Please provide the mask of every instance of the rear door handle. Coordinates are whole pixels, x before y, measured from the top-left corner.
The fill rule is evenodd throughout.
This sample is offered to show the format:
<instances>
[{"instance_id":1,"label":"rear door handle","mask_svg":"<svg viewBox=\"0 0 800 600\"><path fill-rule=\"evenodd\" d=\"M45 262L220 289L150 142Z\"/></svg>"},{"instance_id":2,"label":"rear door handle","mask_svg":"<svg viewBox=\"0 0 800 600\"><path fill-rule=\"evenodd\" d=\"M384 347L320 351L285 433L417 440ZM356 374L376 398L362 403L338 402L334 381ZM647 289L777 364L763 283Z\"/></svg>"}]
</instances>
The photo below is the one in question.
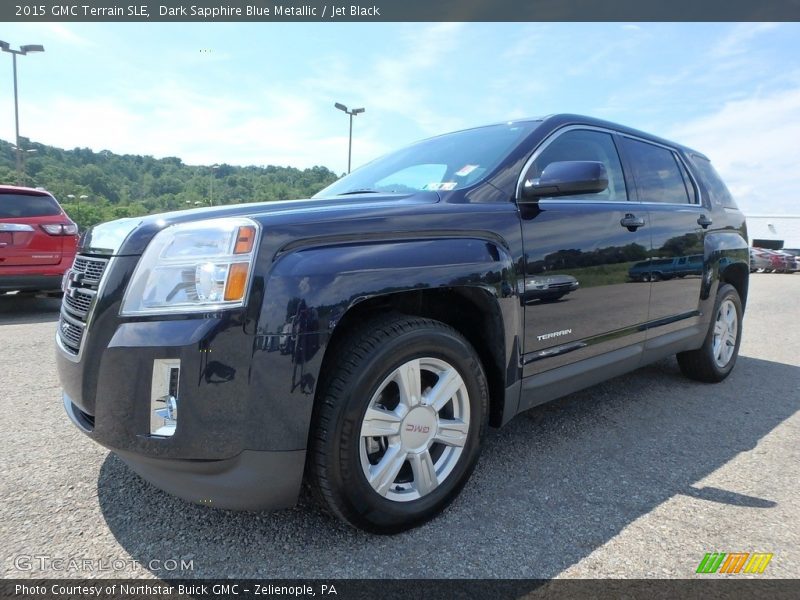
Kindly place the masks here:
<instances>
[{"instance_id":1,"label":"rear door handle","mask_svg":"<svg viewBox=\"0 0 800 600\"><path fill-rule=\"evenodd\" d=\"M639 227L643 227L645 224L644 218L637 217L631 213L627 213L620 221L620 225L627 228L630 232L636 231Z\"/></svg>"},{"instance_id":2,"label":"rear door handle","mask_svg":"<svg viewBox=\"0 0 800 600\"><path fill-rule=\"evenodd\" d=\"M697 220L698 225L699 225L704 229L705 229L710 226L713 222L713 220L709 218L704 214L702 214Z\"/></svg>"}]
</instances>

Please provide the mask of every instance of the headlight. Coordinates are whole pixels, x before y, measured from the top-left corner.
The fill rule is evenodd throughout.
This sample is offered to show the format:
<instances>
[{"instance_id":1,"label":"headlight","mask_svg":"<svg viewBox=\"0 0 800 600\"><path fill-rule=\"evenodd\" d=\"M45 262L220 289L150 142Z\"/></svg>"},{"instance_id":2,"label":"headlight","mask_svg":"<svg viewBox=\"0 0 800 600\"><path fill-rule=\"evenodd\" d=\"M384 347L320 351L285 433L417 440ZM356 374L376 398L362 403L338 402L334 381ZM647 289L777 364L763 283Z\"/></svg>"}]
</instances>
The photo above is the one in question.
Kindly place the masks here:
<instances>
[{"instance_id":1,"label":"headlight","mask_svg":"<svg viewBox=\"0 0 800 600\"><path fill-rule=\"evenodd\" d=\"M125 293L120 314L124 316L196 312L238 307L243 305L246 297L260 228L256 222L243 218L221 218L170 226L156 235L140 259Z\"/></svg>"}]
</instances>

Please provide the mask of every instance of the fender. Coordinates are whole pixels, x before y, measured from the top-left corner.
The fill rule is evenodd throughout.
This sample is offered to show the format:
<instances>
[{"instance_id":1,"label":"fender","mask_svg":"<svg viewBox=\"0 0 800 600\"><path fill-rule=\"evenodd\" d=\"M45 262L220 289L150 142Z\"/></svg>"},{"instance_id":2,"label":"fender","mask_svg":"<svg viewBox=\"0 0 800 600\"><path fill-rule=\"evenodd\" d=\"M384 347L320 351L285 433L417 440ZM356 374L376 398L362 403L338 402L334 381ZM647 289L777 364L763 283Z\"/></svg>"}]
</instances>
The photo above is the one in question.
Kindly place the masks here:
<instances>
[{"instance_id":1,"label":"fender","mask_svg":"<svg viewBox=\"0 0 800 600\"><path fill-rule=\"evenodd\" d=\"M749 246L745 227L743 222L739 229L718 230L707 233L704 239L704 251L706 267L705 276L701 293L702 304L712 303L721 281L730 283L736 287L740 295L743 308L746 304L749 279ZM706 313L713 307L709 306Z\"/></svg>"},{"instance_id":2,"label":"fender","mask_svg":"<svg viewBox=\"0 0 800 600\"><path fill-rule=\"evenodd\" d=\"M263 402L252 401L250 406L260 406L259 413L268 410L272 423L265 426L265 420L253 414L254 421L270 431L270 447L285 450L305 448L316 386L328 343L348 312L363 302L423 290L450 291L480 302L497 333L485 343L497 343L496 354L500 356L505 397L501 418L506 420L515 414L519 400L521 305L517 292L517 268L508 251L495 240L475 237L447 237L443 238L364 242L294 249L278 258L264 283L263 296L254 344L251 374L251 390L264 390Z\"/></svg>"}]
</instances>

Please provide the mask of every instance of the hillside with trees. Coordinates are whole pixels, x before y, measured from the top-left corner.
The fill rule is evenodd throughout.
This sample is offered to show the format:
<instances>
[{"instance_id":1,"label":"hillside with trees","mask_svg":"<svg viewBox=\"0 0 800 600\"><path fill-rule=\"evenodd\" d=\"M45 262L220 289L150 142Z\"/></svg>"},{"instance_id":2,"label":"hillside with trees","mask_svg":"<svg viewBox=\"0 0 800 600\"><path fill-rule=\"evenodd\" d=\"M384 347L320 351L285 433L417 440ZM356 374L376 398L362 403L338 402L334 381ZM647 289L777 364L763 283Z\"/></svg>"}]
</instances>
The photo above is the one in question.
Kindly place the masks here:
<instances>
[{"instance_id":1,"label":"hillside with trees","mask_svg":"<svg viewBox=\"0 0 800 600\"><path fill-rule=\"evenodd\" d=\"M23 140L22 147L36 152L25 152L23 185L44 188L53 193L73 220L82 228L108 220L209 205L213 192L213 205L309 197L338 178L327 167L317 166L306 169L272 166L249 166L243 167L221 164L215 167L186 165L176 156L158 159L149 156L120 155L104 150L96 153L86 147L67 150ZM0 184L17 184L15 153L10 143L0 139Z\"/></svg>"}]
</instances>

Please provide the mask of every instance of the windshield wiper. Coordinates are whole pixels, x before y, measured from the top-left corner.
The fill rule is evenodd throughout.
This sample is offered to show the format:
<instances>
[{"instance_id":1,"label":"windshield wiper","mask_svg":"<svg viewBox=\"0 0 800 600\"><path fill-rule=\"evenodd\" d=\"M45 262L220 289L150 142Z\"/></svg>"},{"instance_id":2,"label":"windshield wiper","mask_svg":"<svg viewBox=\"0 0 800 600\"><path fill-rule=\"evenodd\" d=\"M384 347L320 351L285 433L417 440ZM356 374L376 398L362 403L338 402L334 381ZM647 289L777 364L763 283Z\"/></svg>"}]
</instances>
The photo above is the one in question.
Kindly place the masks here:
<instances>
[{"instance_id":1,"label":"windshield wiper","mask_svg":"<svg viewBox=\"0 0 800 600\"><path fill-rule=\"evenodd\" d=\"M380 191L368 188L362 188L360 189L355 189L345 192L338 194L338 196L349 195L361 194L376 193L382 193Z\"/></svg>"}]
</instances>

